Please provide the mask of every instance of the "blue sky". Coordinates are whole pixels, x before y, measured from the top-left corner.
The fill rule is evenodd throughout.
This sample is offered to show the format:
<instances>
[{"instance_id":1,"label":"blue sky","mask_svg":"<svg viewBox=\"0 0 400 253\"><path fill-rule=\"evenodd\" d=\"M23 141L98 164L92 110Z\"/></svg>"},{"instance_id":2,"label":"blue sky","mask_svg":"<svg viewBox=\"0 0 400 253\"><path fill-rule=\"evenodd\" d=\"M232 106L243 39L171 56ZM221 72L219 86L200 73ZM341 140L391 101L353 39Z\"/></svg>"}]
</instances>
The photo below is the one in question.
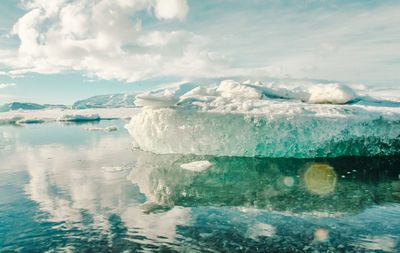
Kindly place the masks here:
<instances>
[{"instance_id":1,"label":"blue sky","mask_svg":"<svg viewBox=\"0 0 400 253\"><path fill-rule=\"evenodd\" d=\"M59 103L70 104L76 100L100 94L138 91L165 83L183 81L203 82L227 78L262 80L270 78L285 78L335 80L346 83L358 83L377 86L400 85L400 1L286 0L213 1L177 0L26 0L22 1L1 0L0 8L0 104L12 101L25 101L41 103Z\"/></svg>"}]
</instances>

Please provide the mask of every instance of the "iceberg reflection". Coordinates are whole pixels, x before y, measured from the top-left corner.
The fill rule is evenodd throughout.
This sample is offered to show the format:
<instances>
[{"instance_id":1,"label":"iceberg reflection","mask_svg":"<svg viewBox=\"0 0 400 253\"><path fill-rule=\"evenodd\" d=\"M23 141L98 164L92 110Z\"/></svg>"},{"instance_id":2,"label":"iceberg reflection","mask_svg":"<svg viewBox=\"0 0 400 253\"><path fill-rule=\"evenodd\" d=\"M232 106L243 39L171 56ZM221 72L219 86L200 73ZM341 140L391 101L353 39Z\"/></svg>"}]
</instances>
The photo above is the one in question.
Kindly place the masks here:
<instances>
[{"instance_id":1,"label":"iceberg reflection","mask_svg":"<svg viewBox=\"0 0 400 253\"><path fill-rule=\"evenodd\" d=\"M166 212L148 215L144 213L141 204L145 201L145 197L139 191L137 186L131 184L126 178L134 162L134 157L131 151L131 139L116 134L110 135L98 133L100 137L83 139L79 145L58 143L41 145L16 141L11 154L6 160L2 160L4 167L25 168L29 179L23 187L27 197L38 205L34 219L42 225L42 241L45 245L38 244L34 246L28 244L36 238L29 234L22 232L17 245L23 244L31 250L41 246L43 250L51 246L53 235L62 236L68 243L68 248L62 247L63 243L51 249L58 251L84 251L89 250L102 251L106 248L121 249L128 245L138 250L153 249L173 242L176 235L176 226L187 223L190 210L178 207ZM0 241L0 248L4 247ZM11 244L10 250L14 249ZM84 128L80 131L86 132ZM0 214L2 210L0 205Z\"/></svg>"},{"instance_id":2,"label":"iceberg reflection","mask_svg":"<svg viewBox=\"0 0 400 253\"><path fill-rule=\"evenodd\" d=\"M139 151L135 154L137 161L128 178L135 184L139 186L141 192L145 194L149 205L153 206L158 205L162 208L177 206L191 207L196 206L229 206L252 207L274 211L280 211L292 213L309 213L318 212L330 214L351 213L357 213L376 204L391 203L399 203L400 183L397 177L396 170L390 167L399 167L399 159L387 158L373 158L357 157L326 159L318 162L302 159L283 159L261 158L176 155L159 155ZM196 161L208 161L209 167L204 170L192 170L184 169L187 164L195 164ZM375 171L379 171L379 177Z\"/></svg>"}]
</instances>

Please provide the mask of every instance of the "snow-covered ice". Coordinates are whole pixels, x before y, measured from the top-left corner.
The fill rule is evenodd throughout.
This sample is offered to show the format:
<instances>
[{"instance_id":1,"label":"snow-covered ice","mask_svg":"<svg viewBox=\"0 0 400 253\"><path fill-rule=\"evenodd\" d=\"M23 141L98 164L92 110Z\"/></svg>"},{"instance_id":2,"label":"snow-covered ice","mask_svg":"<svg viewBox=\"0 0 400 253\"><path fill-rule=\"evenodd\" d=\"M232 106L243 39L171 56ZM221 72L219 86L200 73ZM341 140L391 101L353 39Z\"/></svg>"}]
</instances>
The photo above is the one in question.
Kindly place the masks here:
<instances>
[{"instance_id":1,"label":"snow-covered ice","mask_svg":"<svg viewBox=\"0 0 400 253\"><path fill-rule=\"evenodd\" d=\"M242 83L226 79L216 87L197 87L178 97L176 94L164 92L165 97L161 94L146 94L140 104L144 107L142 112L133 116L127 128L141 149L147 151L164 154L171 153L228 156L298 157L318 157L350 155L391 155L400 153L400 104L392 101L375 101L371 97L359 96L349 87L335 83L329 84L314 84L305 88L298 87L291 89L249 82ZM169 101L163 105L158 101Z\"/></svg>"}]
</instances>

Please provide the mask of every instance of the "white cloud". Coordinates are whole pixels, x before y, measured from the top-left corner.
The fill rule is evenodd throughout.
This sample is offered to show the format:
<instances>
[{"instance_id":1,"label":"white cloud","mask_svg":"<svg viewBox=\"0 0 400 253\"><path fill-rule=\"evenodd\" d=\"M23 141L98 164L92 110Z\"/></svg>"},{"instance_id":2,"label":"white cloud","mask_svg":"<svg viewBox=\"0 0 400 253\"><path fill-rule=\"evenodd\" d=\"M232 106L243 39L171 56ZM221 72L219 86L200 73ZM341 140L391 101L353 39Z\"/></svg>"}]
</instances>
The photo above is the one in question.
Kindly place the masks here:
<instances>
[{"instance_id":1,"label":"white cloud","mask_svg":"<svg viewBox=\"0 0 400 253\"><path fill-rule=\"evenodd\" d=\"M9 87L16 86L16 83L0 83L0 89L6 88Z\"/></svg>"},{"instance_id":2,"label":"white cloud","mask_svg":"<svg viewBox=\"0 0 400 253\"><path fill-rule=\"evenodd\" d=\"M279 77L329 79L353 81L363 81L367 80L380 83L385 80L400 80L398 73L400 58L398 54L400 50L400 26L396 25L400 22L399 10L400 6L398 2L377 2L373 7L362 2L343 4L337 7L327 7L327 3L320 3L320 8L304 8L286 4L279 5L279 3L269 5L264 1L249 1L248 6L237 4L243 8L233 7L223 13L211 9L204 13L203 21L197 33L205 34L213 43L213 50L225 55L231 59L229 68L231 72L251 78L262 75L263 68L280 70L272 75ZM268 7L254 8L255 2Z\"/></svg>"},{"instance_id":3,"label":"white cloud","mask_svg":"<svg viewBox=\"0 0 400 253\"><path fill-rule=\"evenodd\" d=\"M317 1L321 8L301 8L308 3L288 5L269 4L254 0L244 4L237 1L228 1L211 8L205 8L194 5L195 20L190 18L183 25L189 11L188 2L183 0L25 0L26 14L20 18L13 28L13 32L20 40L18 52L0 49L0 63L6 66L8 76L22 75L27 72L48 73L58 73L69 70L81 71L90 78L115 79L130 82L164 76L176 76L184 79L232 76L245 76L252 79L266 77L331 79L361 82L368 80L378 81L385 80L399 81L398 72L400 59L396 53L400 50L400 26L393 25L400 22L398 12L400 5L395 2L382 3L371 6L362 3L344 4L338 7Z\"/></svg>"},{"instance_id":4,"label":"white cloud","mask_svg":"<svg viewBox=\"0 0 400 253\"><path fill-rule=\"evenodd\" d=\"M184 20L189 10L186 0L134 0L66 1L62 0L54 1L35 0L25 3L28 12L18 20L13 29L13 33L18 36L21 41L17 55L0 61L13 69L9 73L23 74L28 72L47 73L59 73L66 70L82 71L91 77L96 77L102 79L115 79L131 82L166 75L189 76L194 73L206 73L210 65L218 68L218 60L214 63L212 58L203 57L209 53L204 39L200 36L190 32L182 31L142 31L142 24L140 19L135 16L140 11L147 11L150 16L153 9L157 19L173 19ZM199 58L192 58L198 71L182 72L182 66L187 69L186 65L181 63L189 61L188 55Z\"/></svg>"},{"instance_id":5,"label":"white cloud","mask_svg":"<svg viewBox=\"0 0 400 253\"><path fill-rule=\"evenodd\" d=\"M189 8L187 4L186 0L157 0L154 8L156 16L160 19L170 19L177 18L182 20L185 18Z\"/></svg>"}]
</instances>

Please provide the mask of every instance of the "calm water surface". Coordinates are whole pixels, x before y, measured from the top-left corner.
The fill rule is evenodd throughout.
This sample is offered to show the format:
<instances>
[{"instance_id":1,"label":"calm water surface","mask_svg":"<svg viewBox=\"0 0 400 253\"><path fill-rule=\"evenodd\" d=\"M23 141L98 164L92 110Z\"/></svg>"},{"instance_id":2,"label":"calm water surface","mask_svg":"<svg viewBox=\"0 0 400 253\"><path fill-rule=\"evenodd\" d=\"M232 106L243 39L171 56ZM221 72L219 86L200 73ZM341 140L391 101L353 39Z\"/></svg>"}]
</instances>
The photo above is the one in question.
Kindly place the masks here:
<instances>
[{"instance_id":1,"label":"calm water surface","mask_svg":"<svg viewBox=\"0 0 400 253\"><path fill-rule=\"evenodd\" d=\"M400 157L353 157L322 159L281 159L167 155L157 155L136 150L133 146L131 137L123 127L126 121L102 121L97 125L85 124L77 125L45 124L20 127L10 126L0 126L0 252L156 252L323 252L400 252ZM116 124L120 130L114 132L88 131L87 128L102 128Z\"/></svg>"}]
</instances>

